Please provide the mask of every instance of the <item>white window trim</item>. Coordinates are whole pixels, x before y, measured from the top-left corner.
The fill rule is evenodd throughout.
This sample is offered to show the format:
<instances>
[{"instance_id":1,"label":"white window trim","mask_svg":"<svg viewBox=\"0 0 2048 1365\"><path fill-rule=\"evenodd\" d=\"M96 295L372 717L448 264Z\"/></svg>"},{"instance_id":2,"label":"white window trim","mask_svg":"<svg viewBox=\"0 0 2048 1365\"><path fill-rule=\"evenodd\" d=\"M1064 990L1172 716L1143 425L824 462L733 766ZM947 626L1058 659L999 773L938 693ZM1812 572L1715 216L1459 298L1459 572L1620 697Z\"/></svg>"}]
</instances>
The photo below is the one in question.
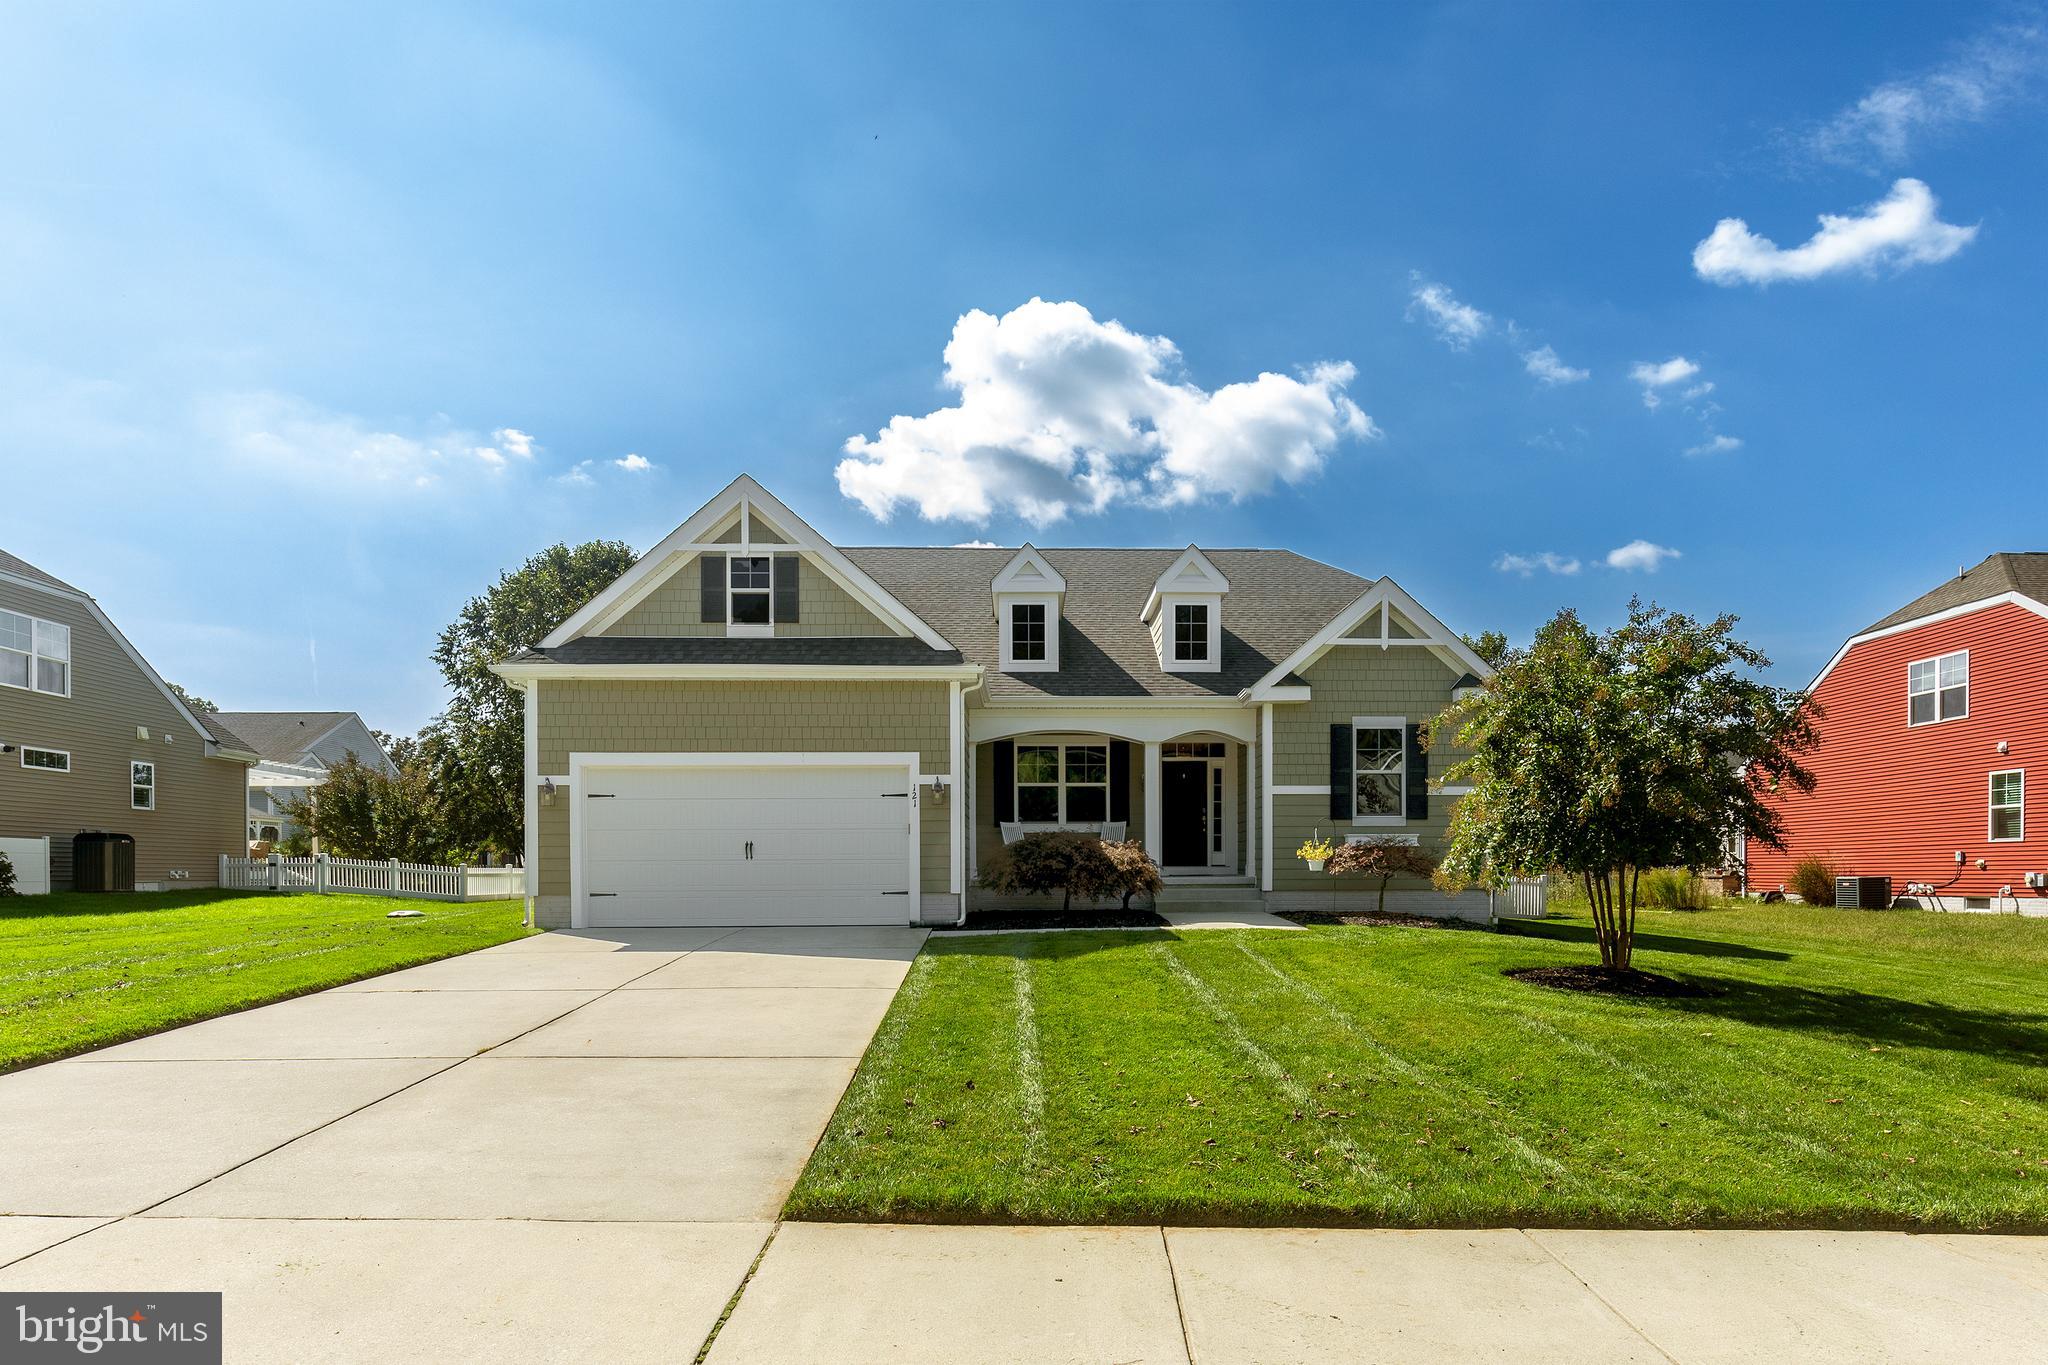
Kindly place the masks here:
<instances>
[{"instance_id":1,"label":"white window trim","mask_svg":"<svg viewBox=\"0 0 2048 1365\"><path fill-rule=\"evenodd\" d=\"M69 698L73 693L73 673L75 666L70 641L74 633L69 625L9 609L0 609L30 622L30 649L25 653L28 660L27 683L23 686L7 683L0 684L13 690L23 690L43 695ZM65 688L61 691L55 691L37 686L37 660L48 657L51 662L64 664ZM62 659L44 655L39 647L42 630L46 627L64 632L67 640L66 653ZM7 645L4 652L15 653L24 652Z\"/></svg>"},{"instance_id":2,"label":"white window trim","mask_svg":"<svg viewBox=\"0 0 2048 1365\"><path fill-rule=\"evenodd\" d=\"M157 807L157 767L153 762L130 760L131 771L129 784L131 791L131 810L154 811ZM134 800L135 790L146 785L135 780L135 768L148 768L150 780L146 783L150 798L148 805L136 804Z\"/></svg>"},{"instance_id":3,"label":"white window trim","mask_svg":"<svg viewBox=\"0 0 2048 1365\"><path fill-rule=\"evenodd\" d=\"M1947 651L1937 656L1908 661L1908 728L1918 728L1970 717L1970 694L1969 649ZM1964 706L1961 714L1950 716L1940 714L1940 696L1944 688L1941 681L1941 664L1944 659L1961 656L1964 662ZM1911 706L1914 696L1923 694L1914 692L1911 680L1913 668L1922 664L1932 665L1935 684L1929 693L1934 699L1935 716L1929 720L1916 722L1912 719Z\"/></svg>"},{"instance_id":4,"label":"white window trim","mask_svg":"<svg viewBox=\"0 0 2048 1365\"><path fill-rule=\"evenodd\" d=\"M1353 716L1352 733L1353 826L1387 828L1407 826L1406 808L1407 716ZM1369 815L1360 813L1357 792L1359 774L1358 763L1358 734L1363 729L1395 729L1400 737L1401 766L1398 775L1397 791L1398 813L1391 815Z\"/></svg>"},{"instance_id":5,"label":"white window trim","mask_svg":"<svg viewBox=\"0 0 2048 1365\"><path fill-rule=\"evenodd\" d=\"M1215 654L1212 645L1214 614L1207 602L1175 602L1170 609L1171 615L1168 625L1168 642L1175 664L1204 664L1210 662ZM1197 657L1183 653L1179 633L1179 614L1184 609L1202 611L1202 655Z\"/></svg>"},{"instance_id":6,"label":"white window trim","mask_svg":"<svg viewBox=\"0 0 2048 1365\"><path fill-rule=\"evenodd\" d=\"M2025 840L2025 769L1999 769L1987 775L1987 841L1994 843L2019 843ZM2016 774L2020 780L2020 799L2016 805L2002 806L1994 803L1996 778ZM2009 837L2000 837L1995 834L1995 814L2001 810L2015 810L2019 817L2019 832Z\"/></svg>"},{"instance_id":7,"label":"white window trim","mask_svg":"<svg viewBox=\"0 0 2048 1365\"><path fill-rule=\"evenodd\" d=\"M1223 598L1220 593L1181 593L1159 593L1157 615L1153 618L1154 637L1163 671L1175 673L1221 672L1221 625ZM1178 658L1175 651L1174 620L1178 606L1197 606L1207 607L1208 656L1199 660Z\"/></svg>"},{"instance_id":8,"label":"white window trim","mask_svg":"<svg viewBox=\"0 0 2048 1365\"><path fill-rule=\"evenodd\" d=\"M726 633L728 637L753 638L772 637L775 629L774 558L772 554L743 553L736 551L726 556L725 580L726 598ZM764 588L734 589L733 576L737 560L742 559L764 559L768 565L768 585ZM741 623L736 620L735 597L742 593L763 595L767 601L769 619L767 623Z\"/></svg>"},{"instance_id":9,"label":"white window trim","mask_svg":"<svg viewBox=\"0 0 2048 1365\"><path fill-rule=\"evenodd\" d=\"M1054 783L1022 783L1014 750L1012 758L1012 811L1016 823L1028 829L1044 831L1068 826L1067 795L1070 786L1089 788L1100 786L1104 792L1103 815L1100 820L1082 820L1085 826L1111 821L1111 738L1071 740L1023 739L1015 740L1015 749L1032 748L1051 748L1057 751L1058 780ZM1071 748L1099 748L1103 750L1104 778L1102 783L1068 783L1066 751ZM1021 788L1026 785L1037 787L1054 786L1057 791L1057 818L1052 821L1022 819Z\"/></svg>"},{"instance_id":10,"label":"white window trim","mask_svg":"<svg viewBox=\"0 0 2048 1365\"><path fill-rule=\"evenodd\" d=\"M1059 667L1060 596L1053 593L1037 594L1004 594L999 597L1000 671L1008 673L1057 672ZM1045 613L1046 646L1045 658L1038 660L1020 660L1015 657L1012 636L1012 607L1019 606L1043 606Z\"/></svg>"},{"instance_id":11,"label":"white window trim","mask_svg":"<svg viewBox=\"0 0 2048 1365\"><path fill-rule=\"evenodd\" d=\"M54 774L69 774L72 770L70 752L34 745L20 745L19 750L20 766L25 770L31 772ZM32 765L27 762L27 756L30 751L47 754L56 754L62 756L65 761L63 768L52 768Z\"/></svg>"}]
</instances>

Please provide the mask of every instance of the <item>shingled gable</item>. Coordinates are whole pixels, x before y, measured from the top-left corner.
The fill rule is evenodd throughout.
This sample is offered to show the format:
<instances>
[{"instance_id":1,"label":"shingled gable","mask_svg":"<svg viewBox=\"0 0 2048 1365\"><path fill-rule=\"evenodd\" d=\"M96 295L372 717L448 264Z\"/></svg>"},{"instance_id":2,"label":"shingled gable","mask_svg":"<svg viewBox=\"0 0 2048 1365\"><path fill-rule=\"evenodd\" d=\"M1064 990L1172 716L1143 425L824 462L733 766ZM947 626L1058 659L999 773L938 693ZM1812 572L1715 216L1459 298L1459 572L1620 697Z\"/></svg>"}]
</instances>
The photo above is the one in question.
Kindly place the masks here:
<instances>
[{"instance_id":1,"label":"shingled gable","mask_svg":"<svg viewBox=\"0 0 2048 1365\"><path fill-rule=\"evenodd\" d=\"M634 563L632 567L539 643L541 655L584 636L618 617L706 551L725 553L750 542L757 528L764 526L781 537L771 547L800 553L899 636L915 636L932 652L951 650L949 642L748 475L741 475ZM718 538L729 522L739 530L735 541Z\"/></svg>"}]
</instances>

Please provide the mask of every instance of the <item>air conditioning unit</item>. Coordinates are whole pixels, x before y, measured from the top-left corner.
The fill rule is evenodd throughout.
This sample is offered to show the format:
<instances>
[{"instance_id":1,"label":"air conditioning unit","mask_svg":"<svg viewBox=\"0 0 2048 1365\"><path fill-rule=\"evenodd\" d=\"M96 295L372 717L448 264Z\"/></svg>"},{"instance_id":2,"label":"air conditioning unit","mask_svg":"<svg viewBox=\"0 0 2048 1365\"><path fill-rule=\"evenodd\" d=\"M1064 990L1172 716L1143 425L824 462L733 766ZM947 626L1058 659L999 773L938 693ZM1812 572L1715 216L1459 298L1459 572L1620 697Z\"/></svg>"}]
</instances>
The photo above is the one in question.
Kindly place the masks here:
<instances>
[{"instance_id":1,"label":"air conditioning unit","mask_svg":"<svg viewBox=\"0 0 2048 1365\"><path fill-rule=\"evenodd\" d=\"M1835 880L1835 904L1838 908L1889 909L1892 899L1891 878L1882 876L1842 876Z\"/></svg>"}]
</instances>

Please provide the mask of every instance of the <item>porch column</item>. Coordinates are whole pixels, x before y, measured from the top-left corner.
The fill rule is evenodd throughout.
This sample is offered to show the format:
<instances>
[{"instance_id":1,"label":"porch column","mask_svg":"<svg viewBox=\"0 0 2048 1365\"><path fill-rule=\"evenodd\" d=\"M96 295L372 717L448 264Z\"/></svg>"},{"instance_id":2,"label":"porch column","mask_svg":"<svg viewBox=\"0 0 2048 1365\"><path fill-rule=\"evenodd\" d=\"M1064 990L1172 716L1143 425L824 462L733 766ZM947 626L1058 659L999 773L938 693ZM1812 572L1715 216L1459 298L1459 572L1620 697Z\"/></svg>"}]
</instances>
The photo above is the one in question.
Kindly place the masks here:
<instances>
[{"instance_id":1,"label":"porch column","mask_svg":"<svg viewBox=\"0 0 2048 1365\"><path fill-rule=\"evenodd\" d=\"M1144 844L1146 851L1155 864L1163 865L1162 822L1161 813L1162 781L1161 742L1149 741L1144 744Z\"/></svg>"},{"instance_id":2,"label":"porch column","mask_svg":"<svg viewBox=\"0 0 2048 1365\"><path fill-rule=\"evenodd\" d=\"M1259 874L1262 825L1260 818L1260 785L1258 779L1260 756L1260 747L1256 738L1243 748L1242 797L1246 805L1246 847L1240 850L1241 874L1256 878Z\"/></svg>"}]
</instances>

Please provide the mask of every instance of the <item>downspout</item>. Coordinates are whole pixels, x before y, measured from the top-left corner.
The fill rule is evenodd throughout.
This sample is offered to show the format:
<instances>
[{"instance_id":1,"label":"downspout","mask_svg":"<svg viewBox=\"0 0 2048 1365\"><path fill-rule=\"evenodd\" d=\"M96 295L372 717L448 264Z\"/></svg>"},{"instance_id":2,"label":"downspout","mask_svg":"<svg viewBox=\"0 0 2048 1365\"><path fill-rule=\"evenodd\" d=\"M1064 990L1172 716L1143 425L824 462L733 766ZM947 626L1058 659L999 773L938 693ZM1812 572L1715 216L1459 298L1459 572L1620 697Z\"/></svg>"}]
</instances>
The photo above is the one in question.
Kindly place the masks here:
<instances>
[{"instance_id":1,"label":"downspout","mask_svg":"<svg viewBox=\"0 0 2048 1365\"><path fill-rule=\"evenodd\" d=\"M955 801L971 803L959 815L964 823L972 819L971 799L976 779L967 758L970 747L967 740L966 699L968 693L985 687L985 668L977 666L973 680L958 687L958 731L956 737L956 752L953 758L955 794ZM960 867L961 889L954 928L964 927L967 915L967 902L971 879L968 868ZM964 860L972 828L971 824L966 824L958 855Z\"/></svg>"}]
</instances>

